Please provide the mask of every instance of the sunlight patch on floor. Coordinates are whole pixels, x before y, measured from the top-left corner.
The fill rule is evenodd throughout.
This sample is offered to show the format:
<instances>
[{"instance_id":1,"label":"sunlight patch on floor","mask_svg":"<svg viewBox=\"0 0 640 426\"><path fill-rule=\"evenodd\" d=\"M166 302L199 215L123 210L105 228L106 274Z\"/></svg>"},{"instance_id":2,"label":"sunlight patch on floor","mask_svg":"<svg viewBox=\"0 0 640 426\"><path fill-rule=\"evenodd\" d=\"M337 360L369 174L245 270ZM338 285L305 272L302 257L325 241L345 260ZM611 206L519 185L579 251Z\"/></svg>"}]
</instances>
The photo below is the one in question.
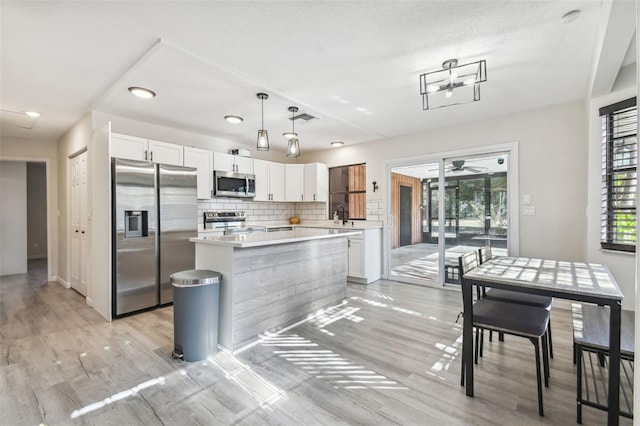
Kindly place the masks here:
<instances>
[{"instance_id":1,"label":"sunlight patch on floor","mask_svg":"<svg viewBox=\"0 0 640 426\"><path fill-rule=\"evenodd\" d=\"M260 375L255 372L248 366L240 361L232 355L223 352L219 352L213 357L208 360L224 372L226 378L244 391L250 396L258 401L260 407L271 410L271 405L280 400L287 399L286 392L278 388Z\"/></svg>"},{"instance_id":2,"label":"sunlight patch on floor","mask_svg":"<svg viewBox=\"0 0 640 426\"><path fill-rule=\"evenodd\" d=\"M354 389L408 390L407 388L381 374L353 362L339 354L327 349L323 349L313 342L296 334L290 334L284 339L285 345L279 345L279 339L267 346L277 347L281 346L287 349L275 349L273 353L287 360L316 378L327 382L335 388ZM302 349L292 349L290 344L293 340L299 342ZM315 349L308 349L311 345ZM281 338L286 336L278 336Z\"/></svg>"}]
</instances>

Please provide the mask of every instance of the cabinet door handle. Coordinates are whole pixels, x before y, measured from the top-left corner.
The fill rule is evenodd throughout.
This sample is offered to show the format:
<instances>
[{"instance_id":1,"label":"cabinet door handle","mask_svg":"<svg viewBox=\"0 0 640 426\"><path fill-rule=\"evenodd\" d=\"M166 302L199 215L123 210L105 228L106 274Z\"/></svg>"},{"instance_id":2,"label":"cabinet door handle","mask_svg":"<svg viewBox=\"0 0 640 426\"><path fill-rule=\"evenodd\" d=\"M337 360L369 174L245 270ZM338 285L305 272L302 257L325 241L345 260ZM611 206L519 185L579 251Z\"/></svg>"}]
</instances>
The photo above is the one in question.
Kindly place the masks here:
<instances>
[{"instance_id":1,"label":"cabinet door handle","mask_svg":"<svg viewBox=\"0 0 640 426\"><path fill-rule=\"evenodd\" d=\"M146 149L144 152L144 160L148 160L148 152Z\"/></svg>"},{"instance_id":2,"label":"cabinet door handle","mask_svg":"<svg viewBox=\"0 0 640 426\"><path fill-rule=\"evenodd\" d=\"M213 199L214 195L214 191L215 190L211 189L211 199Z\"/></svg>"},{"instance_id":3,"label":"cabinet door handle","mask_svg":"<svg viewBox=\"0 0 640 426\"><path fill-rule=\"evenodd\" d=\"M304 201L304 196L305 195L301 194L301 201Z\"/></svg>"},{"instance_id":4,"label":"cabinet door handle","mask_svg":"<svg viewBox=\"0 0 640 426\"><path fill-rule=\"evenodd\" d=\"M80 232L83 234L86 232L84 231Z\"/></svg>"},{"instance_id":5,"label":"cabinet door handle","mask_svg":"<svg viewBox=\"0 0 640 426\"><path fill-rule=\"evenodd\" d=\"M154 152L150 151L150 161L153 161L153 153Z\"/></svg>"},{"instance_id":6,"label":"cabinet door handle","mask_svg":"<svg viewBox=\"0 0 640 426\"><path fill-rule=\"evenodd\" d=\"M316 201L316 194L313 195L313 200Z\"/></svg>"},{"instance_id":7,"label":"cabinet door handle","mask_svg":"<svg viewBox=\"0 0 640 426\"><path fill-rule=\"evenodd\" d=\"M74 231L77 233L80 231L76 230Z\"/></svg>"},{"instance_id":8,"label":"cabinet door handle","mask_svg":"<svg viewBox=\"0 0 640 426\"><path fill-rule=\"evenodd\" d=\"M351 240L348 239L347 242L348 240L348 247L351 247Z\"/></svg>"}]
</instances>

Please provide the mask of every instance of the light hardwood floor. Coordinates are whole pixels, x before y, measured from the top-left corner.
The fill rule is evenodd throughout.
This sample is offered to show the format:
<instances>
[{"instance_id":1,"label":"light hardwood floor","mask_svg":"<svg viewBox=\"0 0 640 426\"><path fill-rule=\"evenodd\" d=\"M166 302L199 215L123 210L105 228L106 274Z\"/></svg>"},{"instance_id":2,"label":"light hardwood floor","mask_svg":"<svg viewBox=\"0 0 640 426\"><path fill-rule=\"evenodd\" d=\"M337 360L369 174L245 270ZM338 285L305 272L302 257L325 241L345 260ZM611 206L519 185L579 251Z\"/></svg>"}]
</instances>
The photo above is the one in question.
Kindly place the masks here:
<instances>
[{"instance_id":1,"label":"light hardwood floor","mask_svg":"<svg viewBox=\"0 0 640 426\"><path fill-rule=\"evenodd\" d=\"M46 280L46 269L38 268L29 274L0 278L0 425L76 424L117 425L176 425L199 424L286 425L341 424L458 425L469 424L486 425L575 424L575 370L571 355L571 319L568 310L553 309L555 358L551 362L550 388L544 390L545 418L538 417L533 348L527 340L507 336L506 342L486 342L485 355L476 371L476 398L467 398L459 382L461 324L454 323L462 305L458 289L435 289L381 281L368 285L348 284L347 303L279 335L265 337L263 342L234 357L221 352L206 362L180 363L169 358L173 347L172 308L164 308L107 323L87 305L79 294ZM600 425L606 423L606 413L585 406L583 416L584 425ZM632 424L629 420L621 418L621 424Z\"/></svg>"}]
</instances>

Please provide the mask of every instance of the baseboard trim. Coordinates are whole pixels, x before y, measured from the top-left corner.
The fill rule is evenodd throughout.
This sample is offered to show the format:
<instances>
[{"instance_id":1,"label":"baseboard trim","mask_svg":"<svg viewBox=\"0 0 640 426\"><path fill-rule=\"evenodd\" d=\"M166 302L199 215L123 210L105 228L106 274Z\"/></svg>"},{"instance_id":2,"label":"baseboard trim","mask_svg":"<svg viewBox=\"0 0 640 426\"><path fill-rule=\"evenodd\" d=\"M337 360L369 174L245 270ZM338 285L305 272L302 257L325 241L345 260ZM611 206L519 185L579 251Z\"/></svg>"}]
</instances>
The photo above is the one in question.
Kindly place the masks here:
<instances>
[{"instance_id":1,"label":"baseboard trim","mask_svg":"<svg viewBox=\"0 0 640 426\"><path fill-rule=\"evenodd\" d=\"M88 306L93 307L93 303L91 298L87 297L85 298L87 299L85 299Z\"/></svg>"},{"instance_id":2,"label":"baseboard trim","mask_svg":"<svg viewBox=\"0 0 640 426\"><path fill-rule=\"evenodd\" d=\"M70 282L66 282L65 280L58 276L57 278L56 276L56 281L62 285L64 287L68 289L72 287L71 286Z\"/></svg>"},{"instance_id":3,"label":"baseboard trim","mask_svg":"<svg viewBox=\"0 0 640 426\"><path fill-rule=\"evenodd\" d=\"M28 260L33 260L44 259L48 259L47 254L43 254L39 255L32 255L27 257Z\"/></svg>"}]
</instances>

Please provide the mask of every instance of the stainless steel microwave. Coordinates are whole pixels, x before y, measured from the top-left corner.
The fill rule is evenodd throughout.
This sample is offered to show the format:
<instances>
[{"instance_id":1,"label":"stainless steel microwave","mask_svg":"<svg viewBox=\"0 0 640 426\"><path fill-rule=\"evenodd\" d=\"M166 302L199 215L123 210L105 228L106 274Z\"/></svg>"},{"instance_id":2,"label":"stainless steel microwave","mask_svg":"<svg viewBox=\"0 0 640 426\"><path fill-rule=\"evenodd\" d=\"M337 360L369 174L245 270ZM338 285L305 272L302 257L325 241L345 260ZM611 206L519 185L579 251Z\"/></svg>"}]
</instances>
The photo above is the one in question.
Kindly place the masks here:
<instances>
[{"instance_id":1,"label":"stainless steel microwave","mask_svg":"<svg viewBox=\"0 0 640 426\"><path fill-rule=\"evenodd\" d=\"M234 172L218 171L214 171L214 195L218 197L231 197L250 198L255 197L255 175Z\"/></svg>"}]
</instances>

